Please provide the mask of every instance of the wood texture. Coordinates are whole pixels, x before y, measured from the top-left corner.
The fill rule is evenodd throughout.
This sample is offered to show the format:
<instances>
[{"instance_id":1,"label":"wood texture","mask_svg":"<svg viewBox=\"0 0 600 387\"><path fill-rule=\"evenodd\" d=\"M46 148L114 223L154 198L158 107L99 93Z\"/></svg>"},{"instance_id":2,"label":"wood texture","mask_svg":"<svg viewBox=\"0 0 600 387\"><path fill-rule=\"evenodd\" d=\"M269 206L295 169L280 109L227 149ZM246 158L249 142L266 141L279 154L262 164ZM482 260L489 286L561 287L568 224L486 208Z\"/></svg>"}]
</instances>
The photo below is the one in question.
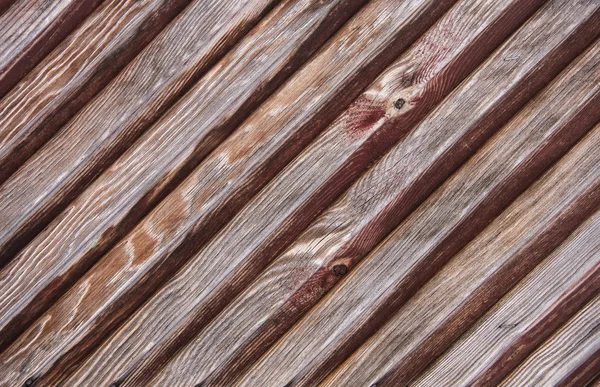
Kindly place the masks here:
<instances>
[{"instance_id":1,"label":"wood texture","mask_svg":"<svg viewBox=\"0 0 600 387\"><path fill-rule=\"evenodd\" d=\"M30 351L23 353L6 367L21 376L37 368L50 371L43 376L49 380L74 364L81 358L147 296L200 248L247 200L296 154L354 98L384 67L430 25L450 6L449 2L410 1L396 4L380 1L372 3L360 13L306 66L268 101L229 139L216 151L127 238L113 249L79 284L89 284L91 278L95 284L84 297L90 301L89 308L77 310L79 316L72 316L72 297L79 298L80 285L76 286L51 313L54 317L50 325L43 324L47 333L34 339L41 345L29 345ZM41 296L50 301L51 289L45 288L34 304L29 304L30 309L37 309ZM65 281L64 272L58 272L54 282L45 282L54 287L57 281ZM39 263L48 261L36 259L36 271L49 278L48 272L39 268ZM53 330L60 330L75 328L70 334L54 335ZM50 358L43 359L48 340L57 346L46 352ZM79 319L80 324L61 326L63 317L72 322ZM28 362L30 366L24 373L17 362ZM22 312L17 320L11 320L15 329L23 318ZM35 356L39 366L29 363L30 356ZM387 20L394 20L394 28L390 28ZM65 264L53 265L64 271ZM66 315L62 305L70 305ZM93 251L94 243L84 247ZM68 268L75 272L80 269L76 266ZM132 252L136 259L130 261ZM32 294L30 288L22 288Z\"/></svg>"},{"instance_id":2,"label":"wood texture","mask_svg":"<svg viewBox=\"0 0 600 387\"><path fill-rule=\"evenodd\" d=\"M499 385L503 387L518 386L528 386L535 387L543 385L575 386L574 379L578 379L579 375L578 371L600 355L600 306L600 296L597 296L583 308L564 326L534 352ZM577 231L575 235L569 238L571 241L576 237L579 241L592 246L600 241L600 217L597 213L594 218L590 220ZM585 385L589 378L582 378L578 380L578 385ZM600 250L600 246L596 246L596 255ZM595 219L596 224L592 224ZM600 260L597 256L596 261Z\"/></svg>"},{"instance_id":3,"label":"wood texture","mask_svg":"<svg viewBox=\"0 0 600 387\"><path fill-rule=\"evenodd\" d=\"M329 294L272 347L241 381L250 385L261 385L267 381L278 384L311 385L319 381L377 329L435 272L474 237L518 195L598 120L598 75L595 67L600 47L596 46L577 65L564 75L509 123L497 136L468 162L418 209L345 280ZM385 164L387 160L396 160L393 149L391 154L370 170L371 176L384 176L392 163ZM319 260L306 259L297 263L301 267L320 265ZM316 280L303 294L320 291ZM393 180L378 179L376 184L392 184ZM429 135L438 134L432 130Z\"/></svg>"},{"instance_id":4,"label":"wood texture","mask_svg":"<svg viewBox=\"0 0 600 387\"><path fill-rule=\"evenodd\" d=\"M254 278L281 248L296 237L309 221L361 172L370 164L380 150L367 142L376 136L392 144L412 127L449 87L455 84L447 74L458 77L475 66L460 60L467 53L472 61L482 54L471 48L482 40L491 49L491 38L479 31L506 36L510 25L504 18L509 17L515 24L524 21L514 17L514 11L524 18L528 15L520 6L531 7L533 3L483 3L464 2L456 5L404 55L394 64L318 139L264 189L224 230L211 246L236 246L231 248L221 248L213 257L201 255L189 264L190 269L180 273L167 288L150 301L105 348L95 354L88 364L99 363L93 368L105 370L110 367L103 359L114 359L117 352L120 358L132 359L128 352L137 350L136 343L174 341L177 336L171 337L158 328L162 320L149 318L158 311L178 310L179 320L173 332L191 337L198 328L190 328L214 301L201 293L206 283L190 280L214 271L223 289L238 287ZM287 277L286 265L281 265L244 293L255 296L236 303L217 319L184 354L177 357L176 364L164 372L157 384L181 383L185 385L199 382L226 385L288 327L302 310L299 305L305 301L307 306L316 301L317 294L301 294L302 301L294 297L302 285L311 281L331 284L336 281L327 277L332 268L345 260L341 256L341 262L323 263L319 269L319 279L311 278L315 271L294 272L297 283ZM364 123L365 106L381 106L389 112L361 132L355 130L357 122ZM336 214L324 223L331 227L328 234L334 240L340 237L339 222L343 217ZM397 109L394 105L399 96L406 98L410 113L395 113ZM320 252L336 250L326 242L319 240ZM308 243L303 238L289 250L295 252ZM409 76L418 81L410 85L403 84ZM176 299L186 299L185 310L180 307ZM226 267L232 273L223 277L221 267ZM506 65L501 56L492 63ZM287 285L272 291L274 283ZM324 256L313 251L305 255L317 255L325 261ZM491 94L490 88L474 87ZM472 123L483 117L474 114ZM211 261L220 260L217 270ZM448 29L456 32L451 38L447 33ZM282 307L284 316L275 316ZM370 210L358 212L366 217ZM498 85L497 93L502 95L502 87ZM493 28L497 22L503 29ZM519 83L518 77L510 82ZM319 228L327 227L321 222ZM261 214L260 220L254 214Z\"/></svg>"},{"instance_id":5,"label":"wood texture","mask_svg":"<svg viewBox=\"0 0 600 387\"><path fill-rule=\"evenodd\" d=\"M8 7L7 1L0 1L0 98L4 96L7 92L41 60L50 52L94 10L102 0L18 0ZM2 8L7 10L2 14Z\"/></svg>"},{"instance_id":6,"label":"wood texture","mask_svg":"<svg viewBox=\"0 0 600 387\"><path fill-rule=\"evenodd\" d=\"M499 302L453 345L420 377L414 382L414 386L451 385L466 385L481 386L496 385L539 344L600 291L600 212L591 219L590 232L583 236L578 235L574 240L568 241L566 246L562 246L531 273ZM592 148L575 150L600 153L600 141ZM600 171L600 157L596 161L596 169ZM582 181L570 181L571 184L578 184ZM600 130L596 135L600 140ZM571 164L571 168L575 168L577 164Z\"/></svg>"},{"instance_id":7,"label":"wood texture","mask_svg":"<svg viewBox=\"0 0 600 387\"><path fill-rule=\"evenodd\" d=\"M223 0L196 0L150 44L89 104L80 112L14 174L0 188L0 266L8 261L92 181L135 141L137 137L155 121L249 30L271 6L274 0L249 0L241 2L231 2Z\"/></svg>"},{"instance_id":8,"label":"wood texture","mask_svg":"<svg viewBox=\"0 0 600 387\"><path fill-rule=\"evenodd\" d=\"M48 287L56 286L56 278L68 283L68 276L76 276L80 266L90 267L90 263L139 220L144 213L178 183L182 175L191 168L221 140L262 100L296 70L362 3L337 0L322 5L313 1L285 2L266 17L257 28L195 85L193 89L116 162L89 188L42 234L6 269L13 277L18 272L19 282L0 283L6 290L21 295L16 300L18 318L11 320L7 318L12 311L8 303L3 304L8 312L3 313L5 337L11 332L10 323L21 327L37 313L26 310L32 306L36 310L43 310L44 301L39 300L39 293L50 302L57 294L48 294ZM39 287L32 289L29 285L33 280ZM57 244L59 240L69 242Z\"/></svg>"},{"instance_id":9,"label":"wood texture","mask_svg":"<svg viewBox=\"0 0 600 387\"><path fill-rule=\"evenodd\" d=\"M179 0L174 1L154 0L142 2L134 0L112 0L105 2L94 12L48 56L0 101L0 185L88 102L127 64L191 1Z\"/></svg>"}]
</instances>

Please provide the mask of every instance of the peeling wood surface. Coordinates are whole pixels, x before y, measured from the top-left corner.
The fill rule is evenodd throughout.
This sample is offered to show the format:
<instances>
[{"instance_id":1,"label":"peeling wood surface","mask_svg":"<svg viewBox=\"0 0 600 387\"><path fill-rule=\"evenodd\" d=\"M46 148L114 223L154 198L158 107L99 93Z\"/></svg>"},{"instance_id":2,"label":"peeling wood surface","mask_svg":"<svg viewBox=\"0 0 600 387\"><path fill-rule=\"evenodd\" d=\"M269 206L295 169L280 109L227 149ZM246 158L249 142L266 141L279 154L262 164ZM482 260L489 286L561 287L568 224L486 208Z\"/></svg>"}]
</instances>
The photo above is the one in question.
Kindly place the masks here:
<instances>
[{"instance_id":1,"label":"peeling wood surface","mask_svg":"<svg viewBox=\"0 0 600 387\"><path fill-rule=\"evenodd\" d=\"M143 2L132 0L112 0L105 2L32 71L0 102L0 185L13 173L105 86L166 26L191 0L178 0L174 1L154 0Z\"/></svg>"},{"instance_id":2,"label":"peeling wood surface","mask_svg":"<svg viewBox=\"0 0 600 387\"><path fill-rule=\"evenodd\" d=\"M1 0L0 5L0 97L4 96L20 79L51 51L72 31L100 4L102 0L18 0L8 7L9 1Z\"/></svg>"},{"instance_id":3,"label":"peeling wood surface","mask_svg":"<svg viewBox=\"0 0 600 387\"><path fill-rule=\"evenodd\" d=\"M500 384L504 387L508 386L571 385L589 380L589 376L593 377L594 373L590 373L586 379L579 376L588 369L593 372L595 363L597 371L598 356L600 352L600 296L597 296L538 348ZM595 245L596 253L600 252L600 248L597 244L600 239L600 217L597 213L593 218L581 227L570 239L569 243L578 244L578 248Z\"/></svg>"},{"instance_id":4,"label":"peeling wood surface","mask_svg":"<svg viewBox=\"0 0 600 387\"><path fill-rule=\"evenodd\" d=\"M440 0L246 0L42 1L0 1L0 33L9 64L0 61L0 84L7 94L0 101L0 357L0 386L329 385L485 385L508 384L537 385L540 375L555 384L578 386L596 383L600 366L592 315L599 290L596 236L600 196L600 4L595 0ZM550 361L554 374L538 370Z\"/></svg>"}]
</instances>

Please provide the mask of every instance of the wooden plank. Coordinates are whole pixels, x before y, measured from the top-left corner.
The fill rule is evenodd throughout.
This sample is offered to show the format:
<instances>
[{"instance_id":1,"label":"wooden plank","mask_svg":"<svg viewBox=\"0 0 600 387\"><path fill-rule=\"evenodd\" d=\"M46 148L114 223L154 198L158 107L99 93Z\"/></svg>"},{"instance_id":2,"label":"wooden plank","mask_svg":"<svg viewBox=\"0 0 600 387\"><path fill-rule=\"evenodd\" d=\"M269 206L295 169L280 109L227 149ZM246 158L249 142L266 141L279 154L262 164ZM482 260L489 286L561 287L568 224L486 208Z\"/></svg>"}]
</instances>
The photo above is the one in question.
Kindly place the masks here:
<instances>
[{"instance_id":1,"label":"wooden plank","mask_svg":"<svg viewBox=\"0 0 600 387\"><path fill-rule=\"evenodd\" d=\"M496 216L539 175L573 144L598 118L600 104L597 65L600 52L600 43L596 46L531 103L421 206L414 212L347 278L318 304L284 336L249 370L240 383L262 386L267 379L277 384L311 385L319 381L380 327L424 283ZM402 158L393 150L362 179L364 193L368 188L399 181L404 172L400 165ZM321 265L320 255L303 256L289 277L292 281L296 273L307 267L321 267L325 281L318 277L295 296L301 303L303 295L322 294L323 284L334 279L333 267ZM351 268L354 262L349 258L332 264ZM402 174L395 180L386 180L392 169ZM576 218L582 214L574 210L569 215ZM574 193L589 187L583 183ZM405 373L412 370L402 366ZM429 136L440 132L429 131Z\"/></svg>"},{"instance_id":2,"label":"wooden plank","mask_svg":"<svg viewBox=\"0 0 600 387\"><path fill-rule=\"evenodd\" d=\"M141 2L133 0L113 0L105 2L94 12L45 59L0 101L0 185L14 172L105 86L177 15L191 0L179 0L167 2L156 0Z\"/></svg>"},{"instance_id":3,"label":"wooden plank","mask_svg":"<svg viewBox=\"0 0 600 387\"><path fill-rule=\"evenodd\" d=\"M590 215L599 204L589 201L598 195L598 177L600 157L589 157L600 144L600 125L588 135L587 143L580 144L497 219L429 282L391 318L389 322L355 353L327 379L325 385L335 385L346 380L355 380L366 383L408 383L465 331L514 284L568 236L569 229L577 227L577 219Z\"/></svg>"},{"instance_id":4,"label":"wooden plank","mask_svg":"<svg viewBox=\"0 0 600 387\"><path fill-rule=\"evenodd\" d=\"M84 284L91 278L107 286L94 286L89 294L90 308L80 309L77 318L86 324L61 326L58 315L51 320L56 323L46 327L48 334L38 338L41 347L31 344L29 354L23 353L7 367L22 375L38 367L40 374L48 369L47 380L63 374L64 368L72 367L126 316L200 248L257 191L343 110L372 79L450 6L450 2L416 0L394 4L382 0L371 3L347 24L314 59L245 122L240 129L206 159L183 184L126 239L114 248L93 271L80 282ZM100 246L97 238L79 246L81 255L75 257L68 243L57 243L56 239L43 239L43 243L25 251L32 259L19 258L16 262L22 262L18 276L13 273L10 282L8 273L4 283L7 289L13 288L15 277L24 285L12 301L5 319L8 332L24 326L23 321L43 310L39 303L47 305L56 298L57 288L78 276L82 265L104 247L105 239L100 238ZM55 336L50 329L77 328L72 334ZM159 180L157 188L147 196L155 196L164 191L166 183ZM66 251L57 260L56 253L46 255L48 246ZM111 239L118 231L108 227L103 237ZM136 258L134 267L129 266L132 242ZM156 158L156 153L149 153L139 165L144 165L150 159ZM137 235L156 236L154 242L139 239ZM115 164L105 176L115 175L120 171ZM37 366L28 362L29 355L39 358ZM12 365L22 361L31 366L26 369ZM74 225L67 211L64 225ZM47 340L53 341L54 349L42 343ZM150 250L139 249L143 243L149 243ZM139 203L145 206L150 199L142 197ZM12 264L4 272L9 273L16 266ZM80 288L78 284L70 294L76 294ZM92 197L89 207L98 206ZM390 28L388 20L394 20L394 28ZM186 137L179 144L190 141ZM79 222L77 229L87 222ZM61 225L46 230L60 229ZM23 276L33 280L22 281ZM162 141L151 141L159 145ZM36 267L33 271L25 267Z\"/></svg>"},{"instance_id":5,"label":"wooden plank","mask_svg":"<svg viewBox=\"0 0 600 387\"><path fill-rule=\"evenodd\" d=\"M521 386L529 386L534 387L546 385L555 385L559 386L574 385L574 379L578 379L578 385L585 385L589 378L578 378L582 367L593 369L593 367L585 367L594 359L600 359L600 315L600 296L597 296L583 308L557 332L534 352L507 377L501 382L500 387ZM591 220L577 231L577 237L592 246L600 240L600 231L591 229ZM600 227L600 216L596 215L596 227ZM596 246L598 255L600 250L600 246ZM584 240L582 234L586 235ZM591 235L594 239L589 239ZM571 241L575 238L571 236Z\"/></svg>"},{"instance_id":6,"label":"wooden plank","mask_svg":"<svg viewBox=\"0 0 600 387\"><path fill-rule=\"evenodd\" d=\"M251 0L243 2L231 2L223 0L195 1L179 17L164 30L90 103L81 111L0 187L0 265L4 265L41 230L99 174L130 146L135 139L155 121L250 29L272 5L275 0Z\"/></svg>"},{"instance_id":7,"label":"wooden plank","mask_svg":"<svg viewBox=\"0 0 600 387\"><path fill-rule=\"evenodd\" d=\"M4 96L11 88L49 53L72 31L100 4L101 0L57 0L53 1L41 0L18 0L8 8L9 1L0 1L0 98ZM2 8L7 10L2 14Z\"/></svg>"},{"instance_id":8,"label":"wooden plank","mask_svg":"<svg viewBox=\"0 0 600 387\"><path fill-rule=\"evenodd\" d=\"M585 231L581 232L545 260L500 301L438 359L434 362L428 370L414 382L414 386L451 385L462 385L483 386L496 385L530 353L600 291L600 211L590 219L590 224L585 225ZM600 153L600 134L594 147L584 150ZM600 157L596 161L596 169L600 171ZM570 181L572 185L580 181ZM526 218L519 221L530 222ZM571 164L571 169L578 166ZM504 224L505 229L511 225ZM492 254L489 259L496 258ZM473 264L475 259L467 264Z\"/></svg>"},{"instance_id":9,"label":"wooden plank","mask_svg":"<svg viewBox=\"0 0 600 387\"><path fill-rule=\"evenodd\" d=\"M456 5L406 53L395 63L320 137L255 198L244 209L206 249L207 253L200 253L189 265L190 269L173 281L178 284L157 295L156 302L150 302L110 343L79 370L71 382L77 384L87 380L119 380L126 374L133 382L140 375L146 376L159 364L202 327L206 308L225 303L247 284L281 245L288 241L342 191L360 172L365 170L382 149L390 146L429 110L483 59L498 44L534 10L534 3L517 1L502 4L463 2ZM372 110L383 110L379 121L365 124L364 130L354 130L356 121L364 122L364 116ZM196 383L206 377L196 368L193 372L184 372L189 378L177 382L186 385ZM178 319L167 324L161 319L147 319L158 311L170 316L175 304ZM394 104L401 94L411 108L399 114ZM200 295L209 286L220 299ZM407 86L401 81L411 75L416 83ZM175 299L186 299L183 309ZM384 138L386 142L374 143L373 138ZM182 284L196 283L193 290ZM219 384L228 385L228 380L218 380ZM204 356L202 364L211 367ZM199 276L206 280L197 281Z\"/></svg>"}]
</instances>

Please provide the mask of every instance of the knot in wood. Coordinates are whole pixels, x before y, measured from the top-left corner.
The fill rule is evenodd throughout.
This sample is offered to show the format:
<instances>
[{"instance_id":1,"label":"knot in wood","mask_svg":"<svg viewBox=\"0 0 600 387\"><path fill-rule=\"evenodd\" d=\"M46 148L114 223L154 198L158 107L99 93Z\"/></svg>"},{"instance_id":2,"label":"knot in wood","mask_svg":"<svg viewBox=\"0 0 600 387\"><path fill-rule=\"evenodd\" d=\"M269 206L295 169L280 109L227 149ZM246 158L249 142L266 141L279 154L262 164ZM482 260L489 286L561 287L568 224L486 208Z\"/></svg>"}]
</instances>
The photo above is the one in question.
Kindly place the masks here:
<instances>
[{"instance_id":1,"label":"knot in wood","mask_svg":"<svg viewBox=\"0 0 600 387\"><path fill-rule=\"evenodd\" d=\"M406 102L403 98L400 98L395 101L394 105L396 109L400 109L404 106Z\"/></svg>"},{"instance_id":2,"label":"knot in wood","mask_svg":"<svg viewBox=\"0 0 600 387\"><path fill-rule=\"evenodd\" d=\"M343 264L337 264L339 265L334 265L332 269L334 275L338 276L342 276L346 274L348 270L347 266Z\"/></svg>"}]
</instances>

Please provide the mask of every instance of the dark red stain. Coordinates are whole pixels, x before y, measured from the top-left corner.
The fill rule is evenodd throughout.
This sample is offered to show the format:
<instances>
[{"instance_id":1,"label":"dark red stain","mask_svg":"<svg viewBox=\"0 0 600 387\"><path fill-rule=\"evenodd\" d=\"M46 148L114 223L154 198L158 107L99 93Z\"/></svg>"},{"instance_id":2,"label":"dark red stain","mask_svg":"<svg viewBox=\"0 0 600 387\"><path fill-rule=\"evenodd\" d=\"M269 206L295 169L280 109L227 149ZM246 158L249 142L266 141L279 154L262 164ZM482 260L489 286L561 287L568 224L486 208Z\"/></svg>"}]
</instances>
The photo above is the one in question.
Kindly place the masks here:
<instances>
[{"instance_id":1,"label":"dark red stain","mask_svg":"<svg viewBox=\"0 0 600 387\"><path fill-rule=\"evenodd\" d=\"M385 116L386 112L383 106L377 104L362 95L351 105L346 114L346 125L345 130L351 139L356 139L362 137L381 119Z\"/></svg>"}]
</instances>

